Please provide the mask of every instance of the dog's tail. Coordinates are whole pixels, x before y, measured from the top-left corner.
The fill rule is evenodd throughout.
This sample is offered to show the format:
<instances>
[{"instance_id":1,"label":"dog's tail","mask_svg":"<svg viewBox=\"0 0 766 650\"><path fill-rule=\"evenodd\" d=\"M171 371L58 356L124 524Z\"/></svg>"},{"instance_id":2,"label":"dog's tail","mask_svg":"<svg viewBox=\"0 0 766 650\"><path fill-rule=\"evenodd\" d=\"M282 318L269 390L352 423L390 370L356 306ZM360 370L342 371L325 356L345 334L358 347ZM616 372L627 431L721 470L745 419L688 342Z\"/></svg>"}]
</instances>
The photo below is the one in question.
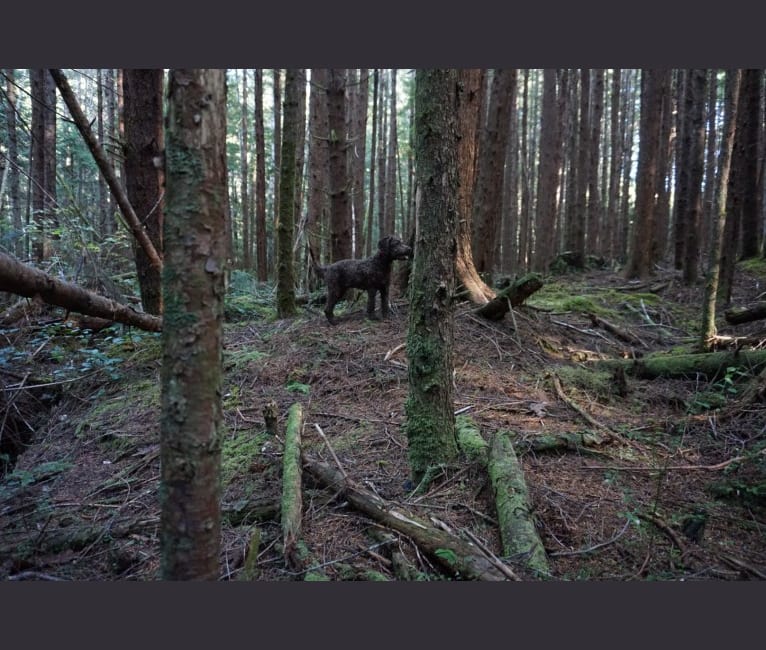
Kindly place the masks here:
<instances>
[{"instance_id":1,"label":"dog's tail","mask_svg":"<svg viewBox=\"0 0 766 650\"><path fill-rule=\"evenodd\" d=\"M320 266L317 262L312 249L310 245L308 245L309 255L312 267L315 273L320 279L324 279L324 267Z\"/></svg>"}]
</instances>

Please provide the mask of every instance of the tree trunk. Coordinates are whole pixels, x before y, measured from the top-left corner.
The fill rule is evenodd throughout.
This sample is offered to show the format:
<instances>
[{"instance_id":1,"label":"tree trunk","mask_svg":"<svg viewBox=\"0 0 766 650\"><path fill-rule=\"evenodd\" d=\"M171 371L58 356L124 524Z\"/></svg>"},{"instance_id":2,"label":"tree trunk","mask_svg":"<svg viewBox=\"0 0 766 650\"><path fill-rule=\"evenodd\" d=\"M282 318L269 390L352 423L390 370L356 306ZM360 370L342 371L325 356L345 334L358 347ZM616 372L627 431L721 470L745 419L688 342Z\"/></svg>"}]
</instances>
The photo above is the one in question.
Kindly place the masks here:
<instances>
[{"instance_id":1,"label":"tree trunk","mask_svg":"<svg viewBox=\"0 0 766 650\"><path fill-rule=\"evenodd\" d=\"M742 148L741 172L742 176L742 244L741 259L756 257L760 254L761 238L761 223L759 207L758 156L759 125L762 124L761 109L761 92L763 69L747 69L742 72L743 99Z\"/></svg>"},{"instance_id":2,"label":"tree trunk","mask_svg":"<svg viewBox=\"0 0 766 650\"><path fill-rule=\"evenodd\" d=\"M521 205L519 235L518 258L517 267L520 271L529 269L532 257L531 234L530 191L529 183L530 170L528 151L528 130L529 70L525 68L523 86L520 143L520 161Z\"/></svg>"},{"instance_id":3,"label":"tree trunk","mask_svg":"<svg viewBox=\"0 0 766 650\"><path fill-rule=\"evenodd\" d=\"M162 204L163 172L157 160L164 146L163 119L163 70L125 69L123 73L125 140L123 148L125 171L125 188L129 202L139 218L156 252L163 250L162 235L163 209ZM162 315L162 296L160 270L152 265L147 253L134 241L134 253L138 280L144 311L156 315Z\"/></svg>"},{"instance_id":4,"label":"tree trunk","mask_svg":"<svg viewBox=\"0 0 766 650\"><path fill-rule=\"evenodd\" d=\"M504 174L505 151L508 139L511 115L511 100L516 82L516 69L499 69L494 72L487 122L480 134L479 157L477 164L477 176L473 202L474 260L477 272L491 278L494 271L496 245L498 241L502 201L502 185Z\"/></svg>"},{"instance_id":5,"label":"tree trunk","mask_svg":"<svg viewBox=\"0 0 766 650\"><path fill-rule=\"evenodd\" d=\"M373 76L373 101L372 130L370 144L371 148L370 159L369 186L369 199L367 215L367 233L365 239L365 249L364 256L369 257L372 253L372 239L376 184L375 186L377 131L379 119L378 102L378 92L380 71L375 68Z\"/></svg>"},{"instance_id":6,"label":"tree trunk","mask_svg":"<svg viewBox=\"0 0 766 650\"><path fill-rule=\"evenodd\" d=\"M537 191L537 214L535 228L537 235L536 239L534 269L541 272L547 270L555 254L555 242L554 238L556 218L558 185L561 160L561 137L557 98L557 71L553 69L545 69L543 73L543 99L541 117L541 134L539 176Z\"/></svg>"},{"instance_id":7,"label":"tree trunk","mask_svg":"<svg viewBox=\"0 0 766 650\"><path fill-rule=\"evenodd\" d=\"M636 195L636 222L634 226L632 250L625 273L626 277L646 277L652 272L652 244L655 225L655 207L657 158L662 105L662 70L642 70L642 79L639 156Z\"/></svg>"},{"instance_id":8,"label":"tree trunk","mask_svg":"<svg viewBox=\"0 0 766 650\"><path fill-rule=\"evenodd\" d=\"M255 128L256 153L255 204L255 248L257 277L259 282L265 282L268 278L268 273L266 221L266 208L265 137L263 103L263 69L256 69L254 86L255 112L254 116Z\"/></svg>"},{"instance_id":9,"label":"tree trunk","mask_svg":"<svg viewBox=\"0 0 766 650\"><path fill-rule=\"evenodd\" d=\"M329 129L327 119L327 86L328 80L327 69L311 69L311 80L309 130L310 134L309 153L308 221L308 245L318 257L318 261L322 259L322 229L329 213L328 158L328 141Z\"/></svg>"},{"instance_id":10,"label":"tree trunk","mask_svg":"<svg viewBox=\"0 0 766 650\"><path fill-rule=\"evenodd\" d=\"M602 206L600 197L599 178L599 173L601 134L601 123L603 116L604 94L604 69L594 69L593 74L593 82L591 92L589 128L588 196L588 244L585 252L599 256L603 255L602 234Z\"/></svg>"},{"instance_id":11,"label":"tree trunk","mask_svg":"<svg viewBox=\"0 0 766 650\"><path fill-rule=\"evenodd\" d=\"M352 257L352 229L348 187L347 143L345 127L346 83L346 74L344 69L329 69L327 97L329 136L329 148L330 218L331 262Z\"/></svg>"},{"instance_id":12,"label":"tree trunk","mask_svg":"<svg viewBox=\"0 0 766 650\"><path fill-rule=\"evenodd\" d=\"M296 155L298 131L300 89L299 84L303 82L303 69L286 69L281 152L279 215L277 226L277 311L279 318L291 317L296 313L293 253L293 235L295 220Z\"/></svg>"},{"instance_id":13,"label":"tree trunk","mask_svg":"<svg viewBox=\"0 0 766 650\"><path fill-rule=\"evenodd\" d=\"M161 455L160 520L161 578L168 580L215 580L219 578L222 417L221 407L224 274L228 252L226 232L226 70L175 70L170 71L166 149L167 196L164 233L166 266L163 276L165 316L161 378Z\"/></svg>"},{"instance_id":14,"label":"tree trunk","mask_svg":"<svg viewBox=\"0 0 766 650\"><path fill-rule=\"evenodd\" d=\"M453 325L452 303L455 287L455 259L457 247L457 189L458 185L457 154L458 139L457 126L457 70L417 70L416 85L416 159L417 181L421 196L418 218L419 224L412 274L412 296L410 306L407 344L409 391L406 407L407 420L405 427L409 442L409 456L413 480L417 486L430 482L429 468L451 462L457 457L452 382Z\"/></svg>"},{"instance_id":15,"label":"tree trunk","mask_svg":"<svg viewBox=\"0 0 766 650\"><path fill-rule=\"evenodd\" d=\"M617 224L619 217L619 184L622 166L622 141L623 137L621 127L623 123L620 118L621 77L623 72L619 69L614 69L612 79L610 113L610 150L609 183L607 195L607 205L605 223L606 257L611 260L617 258L617 235L618 229Z\"/></svg>"},{"instance_id":16,"label":"tree trunk","mask_svg":"<svg viewBox=\"0 0 766 650\"><path fill-rule=\"evenodd\" d=\"M670 217L670 194L668 173L671 168L672 150L671 144L673 121L672 115L671 78L671 70L662 72L663 94L662 116L658 154L658 163L656 181L657 185L656 218L656 224L652 249L652 261L657 262L664 260L668 244L668 237Z\"/></svg>"},{"instance_id":17,"label":"tree trunk","mask_svg":"<svg viewBox=\"0 0 766 650\"><path fill-rule=\"evenodd\" d=\"M352 206L354 224L355 242L354 250L356 257L364 257L365 237L365 193L366 143L369 84L369 70L360 68L358 83L355 90L355 99L352 120L352 155L351 174L353 183Z\"/></svg>"},{"instance_id":18,"label":"tree trunk","mask_svg":"<svg viewBox=\"0 0 766 650\"><path fill-rule=\"evenodd\" d=\"M378 101L378 108L379 122L377 163L378 173L378 239L381 239L387 235L386 230L385 218L386 176L386 131L387 127L386 92L387 85L385 72L381 71L379 100ZM375 243L373 240L371 249L375 250Z\"/></svg>"},{"instance_id":19,"label":"tree trunk","mask_svg":"<svg viewBox=\"0 0 766 650\"><path fill-rule=\"evenodd\" d=\"M397 85L397 69L391 69L390 105L388 126L389 130L386 175L384 229L386 235L396 234L396 184L399 176L397 166L397 117L396 113Z\"/></svg>"},{"instance_id":20,"label":"tree trunk","mask_svg":"<svg viewBox=\"0 0 766 650\"><path fill-rule=\"evenodd\" d=\"M701 222L702 200L702 181L704 170L704 140L705 134L704 111L707 75L704 69L694 69L689 71L687 82L687 104L686 109L689 149L688 153L689 177L687 192L685 225L686 229L683 262L683 280L688 285L692 285L697 281L699 258L699 234Z\"/></svg>"},{"instance_id":21,"label":"tree trunk","mask_svg":"<svg viewBox=\"0 0 766 650\"><path fill-rule=\"evenodd\" d=\"M734 147L734 131L737 113L737 104L739 97L739 86L742 73L738 70L728 70L726 74L726 83L723 134L721 138L721 149L718 155L718 170L717 189L715 193L715 228L713 229L709 262L702 313L702 325L700 335L700 350L709 351L716 336L715 314L721 271L721 253L723 246L723 235L726 222L726 195L728 190L732 151Z\"/></svg>"},{"instance_id":22,"label":"tree trunk","mask_svg":"<svg viewBox=\"0 0 766 650\"><path fill-rule=\"evenodd\" d=\"M33 240L32 251L35 260L41 262L49 258L52 253L52 232L57 228L56 203L56 103L55 86L47 69L35 69L29 71L31 87L32 107L32 123L31 127L32 149L31 174L32 188L32 209L37 230Z\"/></svg>"},{"instance_id":23,"label":"tree trunk","mask_svg":"<svg viewBox=\"0 0 766 650\"><path fill-rule=\"evenodd\" d=\"M16 98L15 73L14 69L6 69L5 72L7 81L6 96L8 107L6 118L8 134L8 159L6 164L10 166L8 174L10 207L11 213L11 222L14 234L12 250L18 258L26 258L26 250L22 219L21 205L17 126L16 125Z\"/></svg>"},{"instance_id":24,"label":"tree trunk","mask_svg":"<svg viewBox=\"0 0 766 650\"><path fill-rule=\"evenodd\" d=\"M274 229L276 233L276 225L279 219L280 209L279 202L281 194L279 185L280 181L282 138L282 104L281 69L273 69L273 129L273 157L274 167L273 214L275 228ZM276 250L278 245L276 234L274 238L274 253L272 257L276 260L277 256Z\"/></svg>"},{"instance_id":25,"label":"tree trunk","mask_svg":"<svg viewBox=\"0 0 766 650\"><path fill-rule=\"evenodd\" d=\"M475 183L478 142L477 132L479 124L484 71L480 69L467 69L458 71L458 130L460 134L458 145L458 171L460 178L458 193L458 248L456 262L456 271L459 281L468 292L470 300L476 304L483 304L494 296L494 291L488 287L478 274L473 261L472 246L472 202Z\"/></svg>"},{"instance_id":26,"label":"tree trunk","mask_svg":"<svg viewBox=\"0 0 766 650\"><path fill-rule=\"evenodd\" d=\"M250 207L248 189L249 172L248 163L248 140L247 85L247 71L243 69L241 85L241 116L239 128L240 132L240 199L242 219L242 267L246 270L252 269L252 254L251 243L252 239Z\"/></svg>"}]
</instances>

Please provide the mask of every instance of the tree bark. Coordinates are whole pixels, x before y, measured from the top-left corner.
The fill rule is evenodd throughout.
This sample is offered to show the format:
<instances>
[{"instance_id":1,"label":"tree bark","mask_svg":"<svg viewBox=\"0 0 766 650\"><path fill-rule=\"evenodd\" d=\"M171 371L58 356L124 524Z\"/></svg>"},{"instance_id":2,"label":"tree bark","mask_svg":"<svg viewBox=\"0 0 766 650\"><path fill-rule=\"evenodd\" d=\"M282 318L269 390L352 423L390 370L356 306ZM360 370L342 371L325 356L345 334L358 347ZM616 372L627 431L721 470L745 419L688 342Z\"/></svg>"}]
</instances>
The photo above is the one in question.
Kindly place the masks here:
<instances>
[{"instance_id":1,"label":"tree bark","mask_svg":"<svg viewBox=\"0 0 766 650\"><path fill-rule=\"evenodd\" d=\"M255 105L254 110L256 157L255 186L255 249L257 276L260 283L268 280L268 271L266 223L266 208L265 141L263 99L263 69L255 69L254 93Z\"/></svg>"},{"instance_id":2,"label":"tree bark","mask_svg":"<svg viewBox=\"0 0 766 650\"><path fill-rule=\"evenodd\" d=\"M484 304L496 294L480 277L474 264L472 251L473 195L475 184L478 147L478 129L480 120L481 94L483 83L484 71L480 69L467 69L458 71L459 84L458 89L458 127L460 135L458 143L458 167L460 178L458 193L458 249L456 263L456 273L461 284L467 290L471 303Z\"/></svg>"},{"instance_id":3,"label":"tree bark","mask_svg":"<svg viewBox=\"0 0 766 650\"><path fill-rule=\"evenodd\" d=\"M164 147L163 116L163 70L124 69L123 74L125 140L123 148L125 171L125 188L130 204L137 214L155 250L159 252L163 251L162 236L163 210L162 204L163 172L156 162ZM134 255L143 307L146 312L156 315L162 315L162 298L160 270L154 266L146 252L134 243Z\"/></svg>"},{"instance_id":4,"label":"tree bark","mask_svg":"<svg viewBox=\"0 0 766 650\"><path fill-rule=\"evenodd\" d=\"M166 148L165 269L163 275L165 318L162 341L163 353L161 376L161 466L160 489L161 521L160 529L161 577L167 580L215 580L219 578L222 420L222 356L224 280L228 254L226 154L226 81L224 69L180 70L170 71Z\"/></svg>"},{"instance_id":5,"label":"tree bark","mask_svg":"<svg viewBox=\"0 0 766 650\"><path fill-rule=\"evenodd\" d=\"M533 268L541 272L547 270L555 252L555 243L554 239L556 218L558 183L561 161L561 143L560 124L558 119L556 86L557 82L557 70L546 68L543 72L543 99L541 115L541 134L539 176L537 191L537 205L535 258Z\"/></svg>"},{"instance_id":6,"label":"tree bark","mask_svg":"<svg viewBox=\"0 0 766 650\"><path fill-rule=\"evenodd\" d=\"M700 346L702 351L709 351L717 332L715 320L718 289L720 280L721 262L726 215L727 195L733 147L735 123L741 75L740 70L729 70L726 75L725 108L723 132L718 165L717 191L715 192L714 221L711 240L711 247L703 307ZM766 316L766 308L763 315Z\"/></svg>"},{"instance_id":7,"label":"tree bark","mask_svg":"<svg viewBox=\"0 0 766 650\"><path fill-rule=\"evenodd\" d=\"M655 225L656 207L655 197L656 188L657 157L659 142L659 129L661 121L662 97L661 70L642 70L642 79L639 158L636 195L636 222L634 226L632 250L625 272L626 277L646 277L652 272L652 244Z\"/></svg>"},{"instance_id":8,"label":"tree bark","mask_svg":"<svg viewBox=\"0 0 766 650\"><path fill-rule=\"evenodd\" d=\"M412 295L410 305L407 343L409 391L406 407L407 421L405 427L409 442L409 457L413 479L416 485L429 483L428 471L431 467L452 462L457 456L457 448L453 410L452 360L454 332L452 305L455 287L455 260L457 248L457 139L457 70L417 70L416 85L416 157L417 183L422 195L418 218L419 224L412 274Z\"/></svg>"},{"instance_id":9,"label":"tree bark","mask_svg":"<svg viewBox=\"0 0 766 650\"><path fill-rule=\"evenodd\" d=\"M281 152L279 216L277 227L277 311L280 318L290 317L296 313L293 253L293 234L295 219L296 156L299 112L299 85L303 80L303 71L299 69L286 69Z\"/></svg>"},{"instance_id":10,"label":"tree bark","mask_svg":"<svg viewBox=\"0 0 766 650\"><path fill-rule=\"evenodd\" d=\"M330 69L327 95L329 134L329 169L331 216L331 262L352 257L352 228L350 211L345 118L346 107L346 74L344 69Z\"/></svg>"},{"instance_id":11,"label":"tree bark","mask_svg":"<svg viewBox=\"0 0 766 650\"><path fill-rule=\"evenodd\" d=\"M487 122L481 133L477 166L477 176L473 206L473 236L474 262L478 273L490 277L494 271L496 245L499 238L502 201L502 187L505 155L511 116L511 100L516 82L517 74L515 69L499 69L494 72Z\"/></svg>"}]
</instances>

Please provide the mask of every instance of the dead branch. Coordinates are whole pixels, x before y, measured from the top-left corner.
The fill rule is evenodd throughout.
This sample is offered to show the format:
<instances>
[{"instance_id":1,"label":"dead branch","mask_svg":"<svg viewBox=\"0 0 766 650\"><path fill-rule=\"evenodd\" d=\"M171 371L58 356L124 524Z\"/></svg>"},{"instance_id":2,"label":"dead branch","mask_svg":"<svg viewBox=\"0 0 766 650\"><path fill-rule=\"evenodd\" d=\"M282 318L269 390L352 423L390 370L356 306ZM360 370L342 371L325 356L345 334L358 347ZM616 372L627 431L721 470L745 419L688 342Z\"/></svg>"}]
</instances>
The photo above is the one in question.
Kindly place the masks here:
<instances>
[{"instance_id":1,"label":"dead branch","mask_svg":"<svg viewBox=\"0 0 766 650\"><path fill-rule=\"evenodd\" d=\"M76 126L91 152L124 217L134 236L146 254L153 267L159 271L162 271L162 261L159 255L134 210L123 187L117 179L114 171L90 126L63 72L59 69L48 69L54 80L71 114Z\"/></svg>"},{"instance_id":2,"label":"dead branch","mask_svg":"<svg viewBox=\"0 0 766 650\"><path fill-rule=\"evenodd\" d=\"M304 469L316 480L330 488L339 492L352 506L381 523L409 537L423 550L453 576L470 580L502 581L507 579L507 575L501 570L472 544L440 529L411 514L400 511L395 505L385 501L376 495L360 487L331 467L304 453L303 458Z\"/></svg>"}]
</instances>

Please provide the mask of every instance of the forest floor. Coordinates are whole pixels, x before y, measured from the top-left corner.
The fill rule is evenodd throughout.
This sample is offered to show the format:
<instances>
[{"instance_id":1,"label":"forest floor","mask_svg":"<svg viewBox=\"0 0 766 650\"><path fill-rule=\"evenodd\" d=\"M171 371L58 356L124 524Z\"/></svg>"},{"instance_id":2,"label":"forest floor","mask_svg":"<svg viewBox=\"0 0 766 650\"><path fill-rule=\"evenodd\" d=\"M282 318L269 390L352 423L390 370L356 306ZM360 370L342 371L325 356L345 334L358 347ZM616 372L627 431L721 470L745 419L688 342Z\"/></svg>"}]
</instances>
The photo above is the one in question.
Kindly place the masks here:
<instances>
[{"instance_id":1,"label":"forest floor","mask_svg":"<svg viewBox=\"0 0 766 650\"><path fill-rule=\"evenodd\" d=\"M464 302L455 311L454 394L456 412L471 420L488 442L499 429L512 432L526 483L534 522L548 556L550 576L529 576L519 558L504 557L487 467L463 457L436 477L425 493L412 493L403 423L408 386L406 350L407 302L397 297L388 321L369 321L364 316L365 298L340 311L337 326L328 326L319 307L303 307L298 319L242 318L244 299L228 303L224 358L224 417L221 580L256 579L265 581L402 579L402 561L411 580L454 579L407 535L387 530L329 488L306 480L303 487L302 568L287 567L283 556L280 517L283 430L291 404L303 405L303 447L398 509L477 540L523 579L578 580L745 580L766 578L766 401L742 401L753 375L731 367L723 376L643 379L628 376L624 387L594 361L694 349L701 314L702 286L684 287L675 271L659 270L649 283L629 282L607 269L545 277L544 287L499 322L486 321ZM25 326L1 329L2 430L6 438L28 436L24 452L0 480L0 578L4 580L156 580L159 574L159 336L113 327L94 334L73 328L49 312ZM606 432L614 438L609 444L534 452L532 442L543 434ZM764 291L766 272L758 266L738 269L733 304L747 304ZM591 312L636 337L631 346L592 322ZM280 432L276 439L265 432L263 408L276 401ZM719 318L719 334L745 335L762 331L762 322L727 328ZM274 296L263 286L256 292L266 315Z\"/></svg>"}]
</instances>

